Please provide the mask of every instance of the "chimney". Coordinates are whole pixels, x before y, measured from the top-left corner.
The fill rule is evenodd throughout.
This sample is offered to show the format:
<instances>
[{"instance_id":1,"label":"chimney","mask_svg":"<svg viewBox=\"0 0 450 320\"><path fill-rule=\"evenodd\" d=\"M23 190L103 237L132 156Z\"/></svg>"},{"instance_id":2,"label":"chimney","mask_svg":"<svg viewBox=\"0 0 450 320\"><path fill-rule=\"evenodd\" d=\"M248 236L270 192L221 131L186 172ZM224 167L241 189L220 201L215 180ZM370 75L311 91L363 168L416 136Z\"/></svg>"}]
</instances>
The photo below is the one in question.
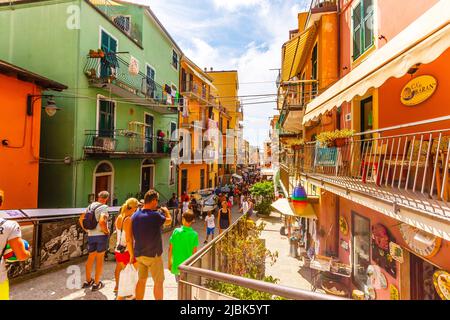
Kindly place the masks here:
<instances>
[{"instance_id":1,"label":"chimney","mask_svg":"<svg viewBox=\"0 0 450 320\"><path fill-rule=\"evenodd\" d=\"M211 73L213 71L213 67L211 67L210 69Z\"/></svg>"},{"instance_id":2,"label":"chimney","mask_svg":"<svg viewBox=\"0 0 450 320\"><path fill-rule=\"evenodd\" d=\"M207 68L205 66L204 71L207 72Z\"/></svg>"}]
</instances>

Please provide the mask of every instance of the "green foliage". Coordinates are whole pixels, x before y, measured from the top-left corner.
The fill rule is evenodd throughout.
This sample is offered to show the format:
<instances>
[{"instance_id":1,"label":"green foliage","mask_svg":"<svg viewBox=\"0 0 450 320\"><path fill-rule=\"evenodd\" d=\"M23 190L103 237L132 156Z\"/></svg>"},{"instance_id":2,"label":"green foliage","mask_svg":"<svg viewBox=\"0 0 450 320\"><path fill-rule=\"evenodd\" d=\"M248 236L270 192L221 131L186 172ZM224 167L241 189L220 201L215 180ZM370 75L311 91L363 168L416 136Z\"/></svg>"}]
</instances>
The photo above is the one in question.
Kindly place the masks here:
<instances>
[{"instance_id":1,"label":"green foliage","mask_svg":"<svg viewBox=\"0 0 450 320\"><path fill-rule=\"evenodd\" d=\"M207 284L209 288L213 290L241 300L285 300L285 299L271 294L250 289L232 284L215 281L209 281ZM263 281L272 283L277 284L280 279L276 279L271 276L266 276L268 277L264 277ZM246 278L252 278L247 275Z\"/></svg>"},{"instance_id":2,"label":"green foliage","mask_svg":"<svg viewBox=\"0 0 450 320\"><path fill-rule=\"evenodd\" d=\"M278 257L278 252L273 253L266 249L264 242L259 238L265 227L264 223L257 225L251 220L242 220L237 227L230 231L220 245L220 254L223 258L222 271L235 275L252 279L256 279L276 284L280 281L270 276L265 276L265 267L267 258L272 266ZM276 300L281 299L270 294L218 281L207 281L207 287L215 291L243 300Z\"/></svg>"},{"instance_id":3,"label":"green foliage","mask_svg":"<svg viewBox=\"0 0 450 320\"><path fill-rule=\"evenodd\" d=\"M266 181L254 184L250 190L252 195L257 201L256 206L255 204L255 209L259 214L268 215L271 213L271 205L274 199L274 185L272 181Z\"/></svg>"}]
</instances>

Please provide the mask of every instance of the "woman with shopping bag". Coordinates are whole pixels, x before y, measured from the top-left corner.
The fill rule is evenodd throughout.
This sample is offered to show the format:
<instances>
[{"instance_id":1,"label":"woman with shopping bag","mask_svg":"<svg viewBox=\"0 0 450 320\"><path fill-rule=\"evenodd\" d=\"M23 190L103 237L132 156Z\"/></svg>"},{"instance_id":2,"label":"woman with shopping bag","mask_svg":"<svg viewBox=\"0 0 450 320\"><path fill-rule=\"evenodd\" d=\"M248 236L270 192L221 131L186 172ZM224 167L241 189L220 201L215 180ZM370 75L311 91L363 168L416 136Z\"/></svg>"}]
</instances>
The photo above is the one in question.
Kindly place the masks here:
<instances>
[{"instance_id":1,"label":"woman with shopping bag","mask_svg":"<svg viewBox=\"0 0 450 320\"><path fill-rule=\"evenodd\" d=\"M115 225L116 229L117 243L115 250L115 256L117 265L115 272L116 283L115 292L117 292L118 300L123 300L127 297L134 296L135 287L137 280L132 291L129 290L130 286L137 277L137 272L135 267L132 265L136 263L136 260L131 261L130 252L132 252L132 240L125 230L128 230L132 216L138 208L139 202L137 199L132 198L127 200L125 204L121 207L120 215L117 217Z\"/></svg>"}]
</instances>

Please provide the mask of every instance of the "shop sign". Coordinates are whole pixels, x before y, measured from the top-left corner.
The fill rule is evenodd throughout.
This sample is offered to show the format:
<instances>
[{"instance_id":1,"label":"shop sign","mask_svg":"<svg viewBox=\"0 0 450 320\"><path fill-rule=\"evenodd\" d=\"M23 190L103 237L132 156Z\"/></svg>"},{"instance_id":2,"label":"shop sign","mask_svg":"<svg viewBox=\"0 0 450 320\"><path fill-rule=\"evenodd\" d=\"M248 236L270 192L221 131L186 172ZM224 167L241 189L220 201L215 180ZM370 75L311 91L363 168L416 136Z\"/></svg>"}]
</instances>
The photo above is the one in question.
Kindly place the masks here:
<instances>
[{"instance_id":1,"label":"shop sign","mask_svg":"<svg viewBox=\"0 0 450 320\"><path fill-rule=\"evenodd\" d=\"M399 290L398 289L395 285L391 284L390 285L390 300L400 300Z\"/></svg>"},{"instance_id":2,"label":"shop sign","mask_svg":"<svg viewBox=\"0 0 450 320\"><path fill-rule=\"evenodd\" d=\"M450 273L447 272L442 270L441 270L434 272L433 278L433 282L437 292L442 300L450 300Z\"/></svg>"},{"instance_id":3,"label":"shop sign","mask_svg":"<svg viewBox=\"0 0 450 320\"><path fill-rule=\"evenodd\" d=\"M424 75L413 79L405 85L401 93L401 101L404 105L409 106L414 106L419 104L427 100L433 95L437 88L438 84L436 79L432 76L428 75Z\"/></svg>"},{"instance_id":4,"label":"shop sign","mask_svg":"<svg viewBox=\"0 0 450 320\"><path fill-rule=\"evenodd\" d=\"M400 263L402 263L404 262L403 253L403 249L397 244L393 242L390 242L389 244L390 254L392 258Z\"/></svg>"},{"instance_id":5,"label":"shop sign","mask_svg":"<svg viewBox=\"0 0 450 320\"><path fill-rule=\"evenodd\" d=\"M403 238L409 247L417 254L426 258L431 258L435 256L439 252L441 245L442 239L433 235L428 233L406 224L402 224L399 228Z\"/></svg>"}]
</instances>

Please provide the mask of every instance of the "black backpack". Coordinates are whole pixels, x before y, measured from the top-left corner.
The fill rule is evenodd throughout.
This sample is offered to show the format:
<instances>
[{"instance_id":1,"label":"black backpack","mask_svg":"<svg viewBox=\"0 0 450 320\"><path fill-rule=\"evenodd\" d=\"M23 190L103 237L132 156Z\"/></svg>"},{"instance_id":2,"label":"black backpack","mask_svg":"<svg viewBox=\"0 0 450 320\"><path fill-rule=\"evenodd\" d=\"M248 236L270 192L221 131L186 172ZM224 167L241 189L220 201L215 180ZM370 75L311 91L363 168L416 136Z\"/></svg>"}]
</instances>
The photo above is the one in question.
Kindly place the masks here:
<instances>
[{"instance_id":1,"label":"black backpack","mask_svg":"<svg viewBox=\"0 0 450 320\"><path fill-rule=\"evenodd\" d=\"M84 217L83 222L83 227L88 230L95 230L98 224L95 213L97 209L101 207L104 204L100 204L94 207L90 206L89 206L87 211Z\"/></svg>"}]
</instances>

